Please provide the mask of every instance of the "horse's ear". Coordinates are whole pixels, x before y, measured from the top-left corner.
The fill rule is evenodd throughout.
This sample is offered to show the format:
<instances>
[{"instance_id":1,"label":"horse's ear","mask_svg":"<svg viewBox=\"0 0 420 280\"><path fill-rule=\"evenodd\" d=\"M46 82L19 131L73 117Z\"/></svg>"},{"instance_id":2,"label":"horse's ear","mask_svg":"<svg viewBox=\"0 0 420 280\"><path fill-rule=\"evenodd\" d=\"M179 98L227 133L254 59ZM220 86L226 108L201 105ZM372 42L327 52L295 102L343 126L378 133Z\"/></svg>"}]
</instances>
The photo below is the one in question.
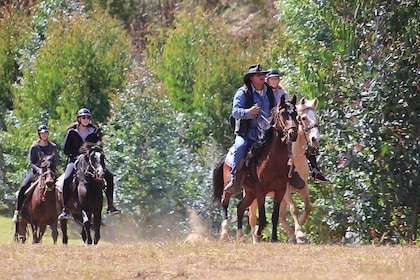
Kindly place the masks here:
<instances>
[{"instance_id":1,"label":"horse's ear","mask_svg":"<svg viewBox=\"0 0 420 280\"><path fill-rule=\"evenodd\" d=\"M305 104L306 101L304 97L302 99L301 97L300 103L301 105Z\"/></svg>"},{"instance_id":2,"label":"horse's ear","mask_svg":"<svg viewBox=\"0 0 420 280\"><path fill-rule=\"evenodd\" d=\"M280 101L279 106L280 104L280 107L284 105L286 100L285 99L285 95L282 95Z\"/></svg>"},{"instance_id":3,"label":"horse's ear","mask_svg":"<svg viewBox=\"0 0 420 280\"><path fill-rule=\"evenodd\" d=\"M294 95L291 101L292 104L295 105L296 105L297 99L296 95Z\"/></svg>"},{"instance_id":4,"label":"horse's ear","mask_svg":"<svg viewBox=\"0 0 420 280\"><path fill-rule=\"evenodd\" d=\"M316 97L313 101L313 108L316 109L318 105L318 100Z\"/></svg>"}]
</instances>

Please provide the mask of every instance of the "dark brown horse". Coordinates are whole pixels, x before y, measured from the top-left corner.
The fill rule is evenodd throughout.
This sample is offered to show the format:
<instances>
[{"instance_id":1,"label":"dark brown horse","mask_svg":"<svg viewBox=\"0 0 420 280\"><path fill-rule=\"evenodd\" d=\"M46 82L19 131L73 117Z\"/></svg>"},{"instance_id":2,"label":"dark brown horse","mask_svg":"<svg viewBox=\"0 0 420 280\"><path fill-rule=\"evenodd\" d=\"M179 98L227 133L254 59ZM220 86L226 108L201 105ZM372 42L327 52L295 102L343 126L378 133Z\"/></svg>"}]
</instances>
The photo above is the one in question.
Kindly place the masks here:
<instances>
[{"instance_id":1,"label":"dark brown horse","mask_svg":"<svg viewBox=\"0 0 420 280\"><path fill-rule=\"evenodd\" d=\"M267 193L274 192L274 207L272 217L272 242L277 241L277 229L280 203L286 190L289 179L290 166L288 164L291 146L291 142L296 140L297 135L296 106L296 96L290 101L286 101L283 97L277 107L273 108L270 120L271 127L267 130L264 138L256 151L253 147L247 157L248 163L238 170L238 177L241 178L241 186L244 190L245 195L237 206L237 239L243 240L243 233L242 229L244 212L255 199L257 199L259 212L259 226L257 234L261 238L261 233L267 223L265 209L265 197ZM222 240L228 240L229 232L228 207L231 193L224 192L224 186L230 181L230 173L231 167L225 163L225 156L219 162L213 171L213 197L214 201L221 201L223 209L223 217L221 237ZM255 154L250 157L250 154Z\"/></svg>"},{"instance_id":2,"label":"dark brown horse","mask_svg":"<svg viewBox=\"0 0 420 280\"><path fill-rule=\"evenodd\" d=\"M58 237L57 224L57 216L58 214L56 204L57 198L57 194L55 186L55 176L56 168L54 159L55 155L54 155L42 156L41 159L41 173L35 177L33 182L25 193L25 197L18 222L16 222L16 229L15 236L16 240L25 243L27 234L26 230L29 223L31 225L33 237L33 243L41 243L47 226L48 224L52 229L52 236L55 245Z\"/></svg>"},{"instance_id":3,"label":"dark brown horse","mask_svg":"<svg viewBox=\"0 0 420 280\"><path fill-rule=\"evenodd\" d=\"M97 244L100 238L100 232L103 198L102 192L104 187L105 162L105 158L102 146L99 144L85 143L81 149L83 152L75 163L76 169L76 174L75 179L72 185L72 194L68 205L68 209L76 221L82 225L82 229L81 236L86 245ZM63 243L68 244L67 227L67 219L60 220L63 237ZM90 231L93 225L94 239L92 239Z\"/></svg>"}]
</instances>

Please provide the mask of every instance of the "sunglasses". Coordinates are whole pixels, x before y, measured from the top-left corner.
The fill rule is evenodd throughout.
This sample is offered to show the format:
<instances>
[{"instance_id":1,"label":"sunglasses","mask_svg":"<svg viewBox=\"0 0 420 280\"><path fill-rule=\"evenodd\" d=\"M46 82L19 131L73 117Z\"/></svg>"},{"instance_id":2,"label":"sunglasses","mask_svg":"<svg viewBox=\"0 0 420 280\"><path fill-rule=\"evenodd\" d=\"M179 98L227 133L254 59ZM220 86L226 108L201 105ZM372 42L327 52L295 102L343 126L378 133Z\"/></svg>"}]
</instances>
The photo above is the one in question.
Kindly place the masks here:
<instances>
[{"instance_id":1,"label":"sunglasses","mask_svg":"<svg viewBox=\"0 0 420 280\"><path fill-rule=\"evenodd\" d=\"M92 117L88 116L81 116L81 119L90 119Z\"/></svg>"}]
</instances>

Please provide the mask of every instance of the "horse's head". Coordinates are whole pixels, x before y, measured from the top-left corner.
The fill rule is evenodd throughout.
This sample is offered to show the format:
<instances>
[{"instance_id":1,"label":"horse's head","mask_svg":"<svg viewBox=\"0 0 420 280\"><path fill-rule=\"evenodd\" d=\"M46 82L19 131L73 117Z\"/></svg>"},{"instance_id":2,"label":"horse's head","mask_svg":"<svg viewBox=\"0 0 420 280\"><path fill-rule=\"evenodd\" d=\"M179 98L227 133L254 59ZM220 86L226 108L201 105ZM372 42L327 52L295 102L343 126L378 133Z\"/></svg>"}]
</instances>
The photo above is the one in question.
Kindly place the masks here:
<instances>
[{"instance_id":1,"label":"horse's head","mask_svg":"<svg viewBox=\"0 0 420 280\"><path fill-rule=\"evenodd\" d=\"M277 107L273 108L274 111L272 115L272 119L271 123L274 128L278 131L282 132L283 136L283 140L288 143L296 141L298 133L297 121L296 102L296 96L293 97L291 101L287 101L283 95Z\"/></svg>"},{"instance_id":2,"label":"horse's head","mask_svg":"<svg viewBox=\"0 0 420 280\"><path fill-rule=\"evenodd\" d=\"M46 156L42 156L41 161L40 167L41 169L41 173L40 173L48 189L50 189L54 187L55 183L55 173L56 169L55 162L55 153Z\"/></svg>"},{"instance_id":3,"label":"horse's head","mask_svg":"<svg viewBox=\"0 0 420 280\"><path fill-rule=\"evenodd\" d=\"M105 173L105 157L102 146L100 145L94 145L88 148L86 155L86 160L88 163L88 172L92 177L94 180L103 182Z\"/></svg>"},{"instance_id":4,"label":"horse's head","mask_svg":"<svg viewBox=\"0 0 420 280\"><path fill-rule=\"evenodd\" d=\"M316 113L316 108L318 104L318 100L316 98L311 100L307 100L304 98L302 98L297 106L296 106L298 114L298 119L299 123L302 127L302 129L305 135L308 146L315 148L319 147L321 142L321 138L319 130L319 119Z\"/></svg>"}]
</instances>

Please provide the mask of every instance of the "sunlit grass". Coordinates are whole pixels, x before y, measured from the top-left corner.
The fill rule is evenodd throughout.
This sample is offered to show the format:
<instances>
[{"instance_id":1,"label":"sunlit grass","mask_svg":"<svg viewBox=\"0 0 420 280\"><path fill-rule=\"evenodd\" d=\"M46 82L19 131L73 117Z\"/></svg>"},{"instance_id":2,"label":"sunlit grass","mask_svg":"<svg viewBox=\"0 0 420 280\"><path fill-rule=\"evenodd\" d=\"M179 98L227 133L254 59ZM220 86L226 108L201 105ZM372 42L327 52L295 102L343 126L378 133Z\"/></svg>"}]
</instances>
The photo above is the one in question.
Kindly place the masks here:
<instances>
[{"instance_id":1,"label":"sunlit grass","mask_svg":"<svg viewBox=\"0 0 420 280\"><path fill-rule=\"evenodd\" d=\"M11 219L0 218L0 260L2 264L1 279L174 279L344 279L416 279L420 273L420 248L415 246L368 246L298 245L263 243L256 245L248 243L209 241L186 242L182 240L175 240L156 242L141 241L123 244L114 244L108 240L100 243L96 246L84 246L80 240L71 239L69 245L52 245L49 235L43 244L39 245L11 243Z\"/></svg>"}]
</instances>

